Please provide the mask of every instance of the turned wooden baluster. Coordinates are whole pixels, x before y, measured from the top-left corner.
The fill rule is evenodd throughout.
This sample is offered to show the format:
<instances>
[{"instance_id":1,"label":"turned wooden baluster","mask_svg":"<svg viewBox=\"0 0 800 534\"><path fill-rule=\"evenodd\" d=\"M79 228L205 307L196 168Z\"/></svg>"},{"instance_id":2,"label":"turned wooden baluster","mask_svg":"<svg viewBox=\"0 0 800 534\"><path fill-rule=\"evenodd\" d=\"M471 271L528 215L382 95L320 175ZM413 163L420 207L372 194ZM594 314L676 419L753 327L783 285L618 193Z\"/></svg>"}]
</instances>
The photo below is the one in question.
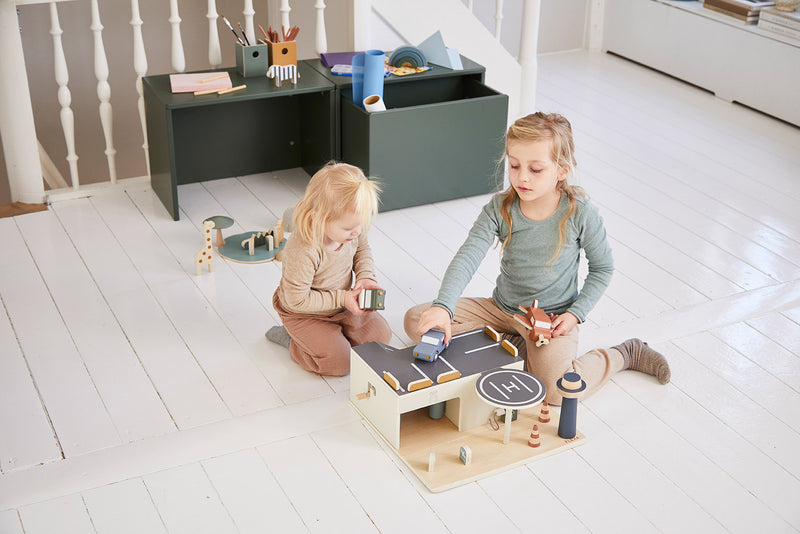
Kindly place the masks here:
<instances>
[{"instance_id":1,"label":"turned wooden baluster","mask_svg":"<svg viewBox=\"0 0 800 534\"><path fill-rule=\"evenodd\" d=\"M139 0L131 0L131 9L132 15L130 23L133 30L133 64L137 77L135 84L138 96L137 105L143 139L142 147L144 151L147 175L149 176L150 172L148 142L146 126L145 109L143 94L142 78L147 74L148 65L143 40L141 28L143 22L140 16L139 5Z\"/></svg>"},{"instance_id":2,"label":"turned wooden baluster","mask_svg":"<svg viewBox=\"0 0 800 534\"><path fill-rule=\"evenodd\" d=\"M60 117L67 150L66 159L69 165L71 184L74 189L79 188L79 176L77 163L78 159L75 149L74 115L71 106L72 96L68 87L69 77L67 63L62 44L61 36L63 32L60 26L56 2L50 2L51 32L53 38L55 79L58 86L58 100L61 107Z\"/></svg>"},{"instance_id":3,"label":"turned wooden baluster","mask_svg":"<svg viewBox=\"0 0 800 534\"><path fill-rule=\"evenodd\" d=\"M91 29L94 35L94 65L95 75L98 81L97 92L100 101L99 112L106 146L105 153L107 158L109 170L109 178L111 183L116 183L116 168L115 161L116 149L114 148L113 137L112 107L110 102L111 94L111 88L108 82L108 63L102 37L103 26L100 19L98 0L91 0Z\"/></svg>"}]
</instances>

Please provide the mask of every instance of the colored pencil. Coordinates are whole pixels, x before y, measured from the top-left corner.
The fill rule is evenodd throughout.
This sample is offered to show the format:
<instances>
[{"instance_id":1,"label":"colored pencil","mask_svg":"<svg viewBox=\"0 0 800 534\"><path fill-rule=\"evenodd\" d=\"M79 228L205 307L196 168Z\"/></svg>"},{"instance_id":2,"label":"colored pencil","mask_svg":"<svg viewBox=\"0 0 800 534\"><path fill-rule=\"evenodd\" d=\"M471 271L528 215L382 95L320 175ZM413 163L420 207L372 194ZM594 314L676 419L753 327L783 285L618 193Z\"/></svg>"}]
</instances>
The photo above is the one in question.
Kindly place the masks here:
<instances>
[{"instance_id":1,"label":"colored pencil","mask_svg":"<svg viewBox=\"0 0 800 534\"><path fill-rule=\"evenodd\" d=\"M226 73L213 77L200 80L196 83L205 83L221 79L228 77L228 73Z\"/></svg>"},{"instance_id":2,"label":"colored pencil","mask_svg":"<svg viewBox=\"0 0 800 534\"><path fill-rule=\"evenodd\" d=\"M246 88L246 84L242 84L242 85L219 91L218 92L219 95L227 94L232 92L241 90Z\"/></svg>"}]
</instances>

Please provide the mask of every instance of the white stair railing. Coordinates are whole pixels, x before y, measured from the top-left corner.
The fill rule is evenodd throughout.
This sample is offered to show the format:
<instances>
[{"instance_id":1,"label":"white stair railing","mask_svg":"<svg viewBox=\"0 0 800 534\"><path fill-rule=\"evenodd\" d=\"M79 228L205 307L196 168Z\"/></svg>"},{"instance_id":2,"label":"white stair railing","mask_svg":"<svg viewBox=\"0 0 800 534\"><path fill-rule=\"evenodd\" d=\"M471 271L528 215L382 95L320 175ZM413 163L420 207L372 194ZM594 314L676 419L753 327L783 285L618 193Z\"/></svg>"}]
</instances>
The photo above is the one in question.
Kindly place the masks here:
<instances>
[{"instance_id":1,"label":"white stair railing","mask_svg":"<svg viewBox=\"0 0 800 534\"><path fill-rule=\"evenodd\" d=\"M521 68L520 93L519 115L526 115L537 110L535 100L538 71L538 62L537 58L539 29L540 11L541 4L540 0L525 0L523 4L522 23L522 31L520 44L519 61Z\"/></svg>"},{"instance_id":2,"label":"white stair railing","mask_svg":"<svg viewBox=\"0 0 800 534\"><path fill-rule=\"evenodd\" d=\"M70 171L71 186L76 190L79 186L78 159L75 149L74 114L71 108L72 97L68 87L69 77L67 63L63 48L61 37L63 32L60 26L56 2L50 2L51 30L53 39L55 79L58 86L58 100L61 107L60 114L60 119L67 149L67 159ZM39 147L42 152L43 148Z\"/></svg>"},{"instance_id":3,"label":"white stair railing","mask_svg":"<svg viewBox=\"0 0 800 534\"><path fill-rule=\"evenodd\" d=\"M97 92L100 101L99 110L106 146L105 153L107 158L109 170L109 178L112 184L116 182L116 169L115 158L116 152L113 141L112 107L110 102L111 88L108 82L108 63L102 37L103 26L100 19L98 0L91 0L91 12L92 22L90 28L94 35L94 61L95 75L98 81Z\"/></svg>"},{"instance_id":4,"label":"white stair railing","mask_svg":"<svg viewBox=\"0 0 800 534\"><path fill-rule=\"evenodd\" d=\"M287 28L291 27L289 14L291 10L289 0L281 0L280 8L281 24L283 27Z\"/></svg>"},{"instance_id":5,"label":"white stair railing","mask_svg":"<svg viewBox=\"0 0 800 534\"><path fill-rule=\"evenodd\" d=\"M501 37L501 32L503 16L503 0L495 0L495 14L494 37L499 41Z\"/></svg>"},{"instance_id":6,"label":"white stair railing","mask_svg":"<svg viewBox=\"0 0 800 534\"><path fill-rule=\"evenodd\" d=\"M316 50L318 54L327 53L327 36L325 28L325 22L324 13L326 6L323 0L319 0L315 3L316 15Z\"/></svg>"},{"instance_id":7,"label":"white stair railing","mask_svg":"<svg viewBox=\"0 0 800 534\"><path fill-rule=\"evenodd\" d=\"M208 21L209 43L208 55L209 59L209 64L213 67L218 67L222 62L221 48L220 45L218 29L218 15L215 0L208 0L207 17Z\"/></svg>"},{"instance_id":8,"label":"white stair railing","mask_svg":"<svg viewBox=\"0 0 800 534\"><path fill-rule=\"evenodd\" d=\"M37 202L44 198L42 167L38 160L38 147L33 121L33 109L30 100L16 10L16 4L49 3L51 8L51 33L53 41L55 77L58 88L58 99L72 187L80 187L75 139L78 127L91 128L72 115L73 96L69 89L68 62L61 43L62 33L55 4L63 0L0 0L0 88L0 126L13 200ZM487 79L491 84L490 68L496 71L521 69L522 75L516 73L518 88L495 87L509 94L512 99L521 97L520 109L523 113L533 109L536 79L536 51L540 0L523 0L522 37L518 60L481 59L471 53L464 53L487 66ZM103 26L100 19L100 2L111 9L120 0L90 0L92 17L90 28L94 39L94 69L97 80L97 90L110 182L117 180L108 62L102 35ZM142 34L143 23L139 10L139 0L131 0L131 26L133 34L133 68L136 74L136 100L116 105L137 106L144 141L142 145L147 169L148 146L141 79L147 74L148 66ZM327 0L353 3L353 42L356 50L369 47L369 27L373 9L379 13L392 10L392 18L385 17L393 25L397 18L408 19L406 7L386 7L390 0ZM181 19L178 8L178 0L169 0L169 17L172 72L184 72L186 68L185 54L181 36ZM429 7L440 16L434 21L413 21L424 27L425 34L409 42L419 42L428 35L431 25L452 26L448 15L457 10L465 11L462 0L439 0L433 3L417 0L423 11ZM209 41L208 58L209 66L217 67L222 63L220 47L216 0L207 0L208 36ZM318 53L326 52L328 47L325 25L326 0L315 0L315 48ZM242 0L246 36L252 42L256 42L253 0ZM267 4L279 3L280 25L273 23L273 28L290 27L290 0L268 0ZM503 0L495 0L494 37L499 38L502 30L504 5ZM183 4L196 10L197 2ZM603 0L591 0L593 8ZM86 61L82 58L71 58L73 62ZM374 7L382 3L382 11ZM513 106L511 113L519 111Z\"/></svg>"},{"instance_id":9,"label":"white stair railing","mask_svg":"<svg viewBox=\"0 0 800 534\"><path fill-rule=\"evenodd\" d=\"M255 12L253 8L253 4L252 0L244 0L244 7L243 14L245 22L244 31L248 42L253 45L257 44L254 28L254 16Z\"/></svg>"},{"instance_id":10,"label":"white stair railing","mask_svg":"<svg viewBox=\"0 0 800 534\"><path fill-rule=\"evenodd\" d=\"M149 175L149 150L146 124L145 109L142 78L146 75L148 66L141 28L143 24L139 10L139 0L131 0L131 7L132 15L130 23L133 30L133 59L134 69L137 75L136 84L136 90L138 95L137 104L143 138L143 142L142 147L144 151L145 162L148 175Z\"/></svg>"},{"instance_id":11,"label":"white stair railing","mask_svg":"<svg viewBox=\"0 0 800 534\"><path fill-rule=\"evenodd\" d=\"M181 19L179 15L177 0L170 0L170 13L169 22L171 26L171 55L173 70L180 73L185 72L185 57L180 28Z\"/></svg>"},{"instance_id":12,"label":"white stair railing","mask_svg":"<svg viewBox=\"0 0 800 534\"><path fill-rule=\"evenodd\" d=\"M0 0L0 72L0 132L8 176L8 183L12 201L28 203L41 203L44 199L44 189L33 112L15 2L8 0Z\"/></svg>"}]
</instances>

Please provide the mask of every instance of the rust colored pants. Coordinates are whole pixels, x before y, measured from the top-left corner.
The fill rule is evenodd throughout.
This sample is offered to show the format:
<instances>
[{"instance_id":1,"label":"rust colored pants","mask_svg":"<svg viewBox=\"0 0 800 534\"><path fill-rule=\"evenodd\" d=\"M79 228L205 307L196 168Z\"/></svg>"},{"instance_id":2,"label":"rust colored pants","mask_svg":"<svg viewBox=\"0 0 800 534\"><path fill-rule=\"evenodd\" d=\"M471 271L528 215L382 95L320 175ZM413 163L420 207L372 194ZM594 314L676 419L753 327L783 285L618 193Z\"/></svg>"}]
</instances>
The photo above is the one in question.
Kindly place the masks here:
<instances>
[{"instance_id":1,"label":"rust colored pants","mask_svg":"<svg viewBox=\"0 0 800 534\"><path fill-rule=\"evenodd\" d=\"M488 325L501 333L520 334L526 341L527 354L519 354L526 359L526 370L541 379L545 385L547 391L545 400L551 405L560 406L561 400L555 382L566 373L575 370L587 384L587 388L582 397L583 399L604 385L614 374L622 369L624 362L622 354L617 349L597 349L590 351L578 358L577 354L579 325L572 329L569 334L552 338L549 344L538 347L528 337L528 330L514 319L512 315L499 308L491 298L469 298L463 297L458 300L451 329L453 335L484 327ZM415 342L419 340L416 330L421 313L430 307L431 303L417 305L405 313L404 324L407 335Z\"/></svg>"},{"instance_id":2,"label":"rust colored pants","mask_svg":"<svg viewBox=\"0 0 800 534\"><path fill-rule=\"evenodd\" d=\"M344 376L350 372L350 347L374 341L389 343L391 336L391 330L386 320L377 311L370 311L358 317L346 309L331 316L323 316L295 313L285 310L281 304L276 291L273 297L273 305L291 338L289 349L292 360L306 370L325 376Z\"/></svg>"}]
</instances>

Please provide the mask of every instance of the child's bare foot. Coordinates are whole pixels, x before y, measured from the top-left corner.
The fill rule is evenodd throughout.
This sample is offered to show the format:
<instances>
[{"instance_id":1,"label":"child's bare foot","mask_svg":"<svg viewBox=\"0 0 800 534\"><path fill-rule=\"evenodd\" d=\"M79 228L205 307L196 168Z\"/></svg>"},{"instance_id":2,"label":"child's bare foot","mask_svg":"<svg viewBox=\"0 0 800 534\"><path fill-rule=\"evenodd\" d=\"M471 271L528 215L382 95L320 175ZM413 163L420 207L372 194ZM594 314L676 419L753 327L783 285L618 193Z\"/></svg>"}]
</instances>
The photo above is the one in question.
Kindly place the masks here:
<instances>
[{"instance_id":1,"label":"child's bare foot","mask_svg":"<svg viewBox=\"0 0 800 534\"><path fill-rule=\"evenodd\" d=\"M613 347L622 353L624 360L624 365L623 369L630 369L645 373L656 377L661 384L666 384L670 381L671 375L669 364L662 354L650 348L647 343L637 338L633 338Z\"/></svg>"},{"instance_id":2,"label":"child's bare foot","mask_svg":"<svg viewBox=\"0 0 800 534\"><path fill-rule=\"evenodd\" d=\"M282 346L288 349L290 344L291 338L286 329L283 325L279 325L271 328L265 334L266 338L272 342Z\"/></svg>"}]
</instances>

